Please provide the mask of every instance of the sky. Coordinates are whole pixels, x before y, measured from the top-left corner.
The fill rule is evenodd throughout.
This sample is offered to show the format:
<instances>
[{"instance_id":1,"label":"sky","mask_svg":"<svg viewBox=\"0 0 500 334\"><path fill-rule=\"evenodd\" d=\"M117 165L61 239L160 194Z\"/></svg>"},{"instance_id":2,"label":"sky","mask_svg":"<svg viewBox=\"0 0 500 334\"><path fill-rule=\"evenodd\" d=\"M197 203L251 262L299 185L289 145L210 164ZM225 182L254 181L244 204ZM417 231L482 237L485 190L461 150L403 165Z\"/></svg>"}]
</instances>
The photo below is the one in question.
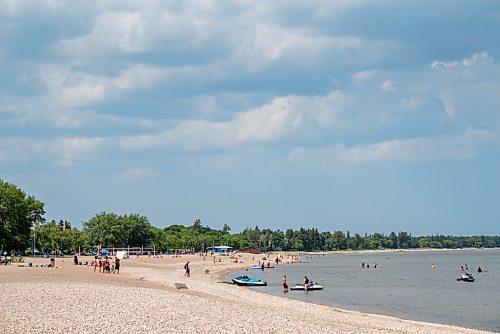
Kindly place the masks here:
<instances>
[{"instance_id":1,"label":"sky","mask_svg":"<svg viewBox=\"0 0 500 334\"><path fill-rule=\"evenodd\" d=\"M45 204L46 220L67 220L77 227L100 212L135 213L146 216L152 225L162 228L174 224L190 225L197 219L217 230L227 223L235 233L249 227L278 229L317 228L321 231L343 230L363 234L405 231L417 235L443 234L462 235L500 235L500 1L450 1L339 0L335 1L130 1L0 0L0 178L16 185Z\"/></svg>"}]
</instances>

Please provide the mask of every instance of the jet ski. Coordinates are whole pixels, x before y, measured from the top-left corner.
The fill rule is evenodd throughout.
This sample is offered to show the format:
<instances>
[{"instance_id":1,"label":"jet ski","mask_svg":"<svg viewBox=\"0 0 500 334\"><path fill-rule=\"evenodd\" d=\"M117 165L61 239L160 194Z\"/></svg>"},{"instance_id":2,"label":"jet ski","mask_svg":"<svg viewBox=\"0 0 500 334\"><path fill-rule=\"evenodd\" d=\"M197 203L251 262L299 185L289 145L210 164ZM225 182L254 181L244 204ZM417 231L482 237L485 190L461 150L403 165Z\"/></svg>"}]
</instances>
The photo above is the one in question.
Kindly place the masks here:
<instances>
[{"instance_id":1,"label":"jet ski","mask_svg":"<svg viewBox=\"0 0 500 334\"><path fill-rule=\"evenodd\" d=\"M308 291L321 290L325 287L314 282L312 282L307 285L307 288L304 287L304 284L297 284L293 287L288 288L291 290L302 291Z\"/></svg>"},{"instance_id":2,"label":"jet ski","mask_svg":"<svg viewBox=\"0 0 500 334\"><path fill-rule=\"evenodd\" d=\"M474 282L475 280L472 274L465 272L464 273L463 272L459 278L457 278L457 281L470 282Z\"/></svg>"},{"instance_id":3,"label":"jet ski","mask_svg":"<svg viewBox=\"0 0 500 334\"><path fill-rule=\"evenodd\" d=\"M233 283L240 286L267 286L267 283L258 278L251 278L245 275L243 276L239 276L232 279Z\"/></svg>"}]
</instances>

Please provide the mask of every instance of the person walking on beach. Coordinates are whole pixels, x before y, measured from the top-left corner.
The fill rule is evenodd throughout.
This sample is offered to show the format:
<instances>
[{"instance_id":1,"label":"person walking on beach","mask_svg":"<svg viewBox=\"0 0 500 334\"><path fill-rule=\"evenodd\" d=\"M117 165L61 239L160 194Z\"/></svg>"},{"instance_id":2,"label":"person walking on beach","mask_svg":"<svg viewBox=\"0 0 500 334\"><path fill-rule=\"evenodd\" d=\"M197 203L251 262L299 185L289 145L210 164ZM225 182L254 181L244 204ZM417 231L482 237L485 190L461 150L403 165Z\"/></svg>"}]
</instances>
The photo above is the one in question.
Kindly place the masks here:
<instances>
[{"instance_id":1,"label":"person walking on beach","mask_svg":"<svg viewBox=\"0 0 500 334\"><path fill-rule=\"evenodd\" d=\"M287 282L286 275L283 275L282 280L283 288L283 292L286 293L287 293L289 288L288 287Z\"/></svg>"},{"instance_id":2,"label":"person walking on beach","mask_svg":"<svg viewBox=\"0 0 500 334\"><path fill-rule=\"evenodd\" d=\"M185 273L184 277L190 277L190 272L189 263L191 262L187 261L185 265L184 264Z\"/></svg>"}]
</instances>

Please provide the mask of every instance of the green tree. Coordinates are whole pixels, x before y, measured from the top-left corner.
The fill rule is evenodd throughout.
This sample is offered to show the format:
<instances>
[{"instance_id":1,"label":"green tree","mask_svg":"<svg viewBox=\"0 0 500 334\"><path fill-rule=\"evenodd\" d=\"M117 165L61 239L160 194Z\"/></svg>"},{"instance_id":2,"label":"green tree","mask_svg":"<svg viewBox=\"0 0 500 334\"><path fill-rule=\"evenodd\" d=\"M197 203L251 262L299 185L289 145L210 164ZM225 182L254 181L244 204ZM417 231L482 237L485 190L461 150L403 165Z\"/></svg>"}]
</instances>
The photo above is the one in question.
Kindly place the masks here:
<instances>
[{"instance_id":1,"label":"green tree","mask_svg":"<svg viewBox=\"0 0 500 334\"><path fill-rule=\"evenodd\" d=\"M101 212L88 221L83 223L84 231L88 235L89 239L93 245L100 245L104 247L123 247L128 245L132 246L149 245L154 235L151 231L151 225L146 217L135 214L120 216L113 213Z\"/></svg>"},{"instance_id":2,"label":"green tree","mask_svg":"<svg viewBox=\"0 0 500 334\"><path fill-rule=\"evenodd\" d=\"M32 196L27 196L24 191L12 184L4 181L0 179L0 249L9 251L16 250L24 250L29 244L32 226L44 221L43 215L45 214L44 208L44 204L36 199Z\"/></svg>"},{"instance_id":3,"label":"green tree","mask_svg":"<svg viewBox=\"0 0 500 334\"><path fill-rule=\"evenodd\" d=\"M222 231L222 232L226 234L230 232L231 228L228 226L230 225L224 224Z\"/></svg>"}]
</instances>

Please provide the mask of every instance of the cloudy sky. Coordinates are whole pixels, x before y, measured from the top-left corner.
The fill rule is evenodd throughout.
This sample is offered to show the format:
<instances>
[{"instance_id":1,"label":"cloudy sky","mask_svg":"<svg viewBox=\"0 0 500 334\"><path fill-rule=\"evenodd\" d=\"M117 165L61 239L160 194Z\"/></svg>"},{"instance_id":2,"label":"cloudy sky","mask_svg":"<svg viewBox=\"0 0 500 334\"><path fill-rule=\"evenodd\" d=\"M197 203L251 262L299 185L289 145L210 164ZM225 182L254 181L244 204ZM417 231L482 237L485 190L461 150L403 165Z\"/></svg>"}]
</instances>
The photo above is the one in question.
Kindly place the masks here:
<instances>
[{"instance_id":1,"label":"cloudy sky","mask_svg":"<svg viewBox=\"0 0 500 334\"><path fill-rule=\"evenodd\" d=\"M334 1L91 1L87 2L0 0L0 176L45 203L46 219L66 219L77 227L100 211L145 214L153 225L163 227L173 224L191 225L195 218L216 229L228 224L234 232L250 227L279 229L306 227L362 233L406 231L416 234L500 234L500 1L443 1L340 0Z\"/></svg>"}]
</instances>

